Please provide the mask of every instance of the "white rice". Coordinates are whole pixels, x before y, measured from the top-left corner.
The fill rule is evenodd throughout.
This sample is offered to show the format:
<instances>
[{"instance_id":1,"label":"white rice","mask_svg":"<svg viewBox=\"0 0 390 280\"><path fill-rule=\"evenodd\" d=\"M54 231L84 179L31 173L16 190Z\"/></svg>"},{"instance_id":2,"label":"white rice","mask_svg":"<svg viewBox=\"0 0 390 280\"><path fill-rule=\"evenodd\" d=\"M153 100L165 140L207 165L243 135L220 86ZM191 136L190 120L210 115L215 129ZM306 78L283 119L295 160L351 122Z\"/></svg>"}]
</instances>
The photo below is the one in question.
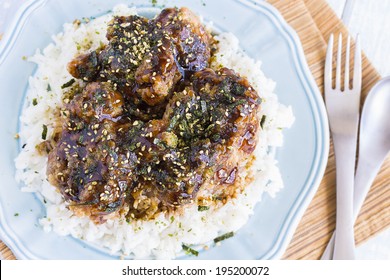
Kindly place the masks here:
<instances>
[{"instance_id":1,"label":"white rice","mask_svg":"<svg viewBox=\"0 0 390 280\"><path fill-rule=\"evenodd\" d=\"M53 36L53 42L42 51L38 51L30 60L38 65L37 73L30 78L25 107L20 118L21 126L20 136L22 144L26 144L16 159L17 180L24 183L23 191L40 193L44 199L47 210L46 216L40 219L40 224L45 232L53 231L60 235L70 235L85 241L118 256L127 256L138 259L145 258L172 259L181 254L183 244L204 244L225 233L237 230L245 224L253 212L254 207L264 193L274 196L283 186L276 160L269 152L270 148L282 146L283 142L282 128L290 127L294 120L291 108L278 103L278 98L274 92L275 84L272 80L266 78L261 70L261 63L253 60L240 50L238 39L232 34L224 33L217 36L219 49L212 66L215 70L218 64L231 68L247 78L251 84L260 94L263 100L261 111L267 117L260 134L259 143L256 150L256 161L253 167L255 174L255 181L245 188L245 192L218 209L199 212L196 205L186 208L184 216L166 217L162 214L154 221L139 221L128 223L122 219L110 220L98 226L85 217L77 217L67 208L67 204L59 193L46 179L47 156L39 155L34 146L40 143L43 124L48 126L48 137L53 129L55 108L61 105L62 97L61 86L72 78L66 69L66 64L76 55L98 47L101 42L107 42L105 36L106 26L112 15L106 15L95 19L76 28L73 24L65 24L63 33ZM136 14L136 9L121 5L114 8L113 13L117 15L127 15ZM37 105L33 106L32 102L35 97Z\"/></svg>"}]
</instances>

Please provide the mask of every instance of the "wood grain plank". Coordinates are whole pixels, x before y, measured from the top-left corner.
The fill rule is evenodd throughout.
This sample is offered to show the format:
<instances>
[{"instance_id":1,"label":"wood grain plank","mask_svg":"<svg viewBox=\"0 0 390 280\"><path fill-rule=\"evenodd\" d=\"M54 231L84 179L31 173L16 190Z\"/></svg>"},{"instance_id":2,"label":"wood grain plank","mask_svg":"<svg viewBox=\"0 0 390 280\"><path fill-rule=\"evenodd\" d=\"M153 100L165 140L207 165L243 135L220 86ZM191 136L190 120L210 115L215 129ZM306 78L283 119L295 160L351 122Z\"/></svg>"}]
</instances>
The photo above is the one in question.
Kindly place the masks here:
<instances>
[{"instance_id":1,"label":"wood grain plank","mask_svg":"<svg viewBox=\"0 0 390 280\"><path fill-rule=\"evenodd\" d=\"M9 260L14 260L16 259L12 252L4 243L0 241L0 255L2 259Z\"/></svg>"}]
</instances>

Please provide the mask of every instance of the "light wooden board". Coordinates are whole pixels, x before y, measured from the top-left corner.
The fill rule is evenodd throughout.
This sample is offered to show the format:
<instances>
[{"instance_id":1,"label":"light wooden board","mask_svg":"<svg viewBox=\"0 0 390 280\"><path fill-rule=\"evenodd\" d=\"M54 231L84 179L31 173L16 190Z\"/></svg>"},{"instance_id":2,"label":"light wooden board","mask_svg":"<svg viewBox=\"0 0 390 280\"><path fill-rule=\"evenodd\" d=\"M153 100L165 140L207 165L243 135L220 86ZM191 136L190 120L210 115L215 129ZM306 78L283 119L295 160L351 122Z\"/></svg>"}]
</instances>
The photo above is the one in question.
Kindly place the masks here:
<instances>
[{"instance_id":1,"label":"light wooden board","mask_svg":"<svg viewBox=\"0 0 390 280\"><path fill-rule=\"evenodd\" d=\"M323 91L323 72L327 38L332 33L339 33L348 34L342 23L324 0L269 0L282 14L286 20L297 32L301 40L310 69L322 93ZM335 163L332 145L331 147L328 164L323 178L317 193L305 213L283 258L288 259L318 259L326 245L333 231L335 222ZM390 159L388 158L381 170L367 198L355 227L356 243L360 243L390 226L390 179ZM364 56L363 65L363 94L364 98L372 86L380 77L368 60ZM0 253L4 259L15 259L11 251L0 241Z\"/></svg>"}]
</instances>

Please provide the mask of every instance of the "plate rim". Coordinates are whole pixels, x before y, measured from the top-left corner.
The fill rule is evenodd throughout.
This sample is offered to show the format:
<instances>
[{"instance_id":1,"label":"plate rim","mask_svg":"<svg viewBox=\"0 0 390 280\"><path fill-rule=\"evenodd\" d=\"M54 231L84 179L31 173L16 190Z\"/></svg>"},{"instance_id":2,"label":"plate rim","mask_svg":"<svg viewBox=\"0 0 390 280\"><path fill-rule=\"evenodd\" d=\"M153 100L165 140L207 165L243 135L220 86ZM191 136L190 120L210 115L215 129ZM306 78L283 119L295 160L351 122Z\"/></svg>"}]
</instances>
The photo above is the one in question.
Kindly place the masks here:
<instances>
[{"instance_id":1,"label":"plate rim","mask_svg":"<svg viewBox=\"0 0 390 280\"><path fill-rule=\"evenodd\" d=\"M297 33L287 22L276 8L267 2L259 0L235 0L246 4L257 10L261 11L271 19L275 25L286 39L289 44L294 59L294 63L299 77L305 89L305 95L309 98L312 110L315 103L317 111L312 111L315 118L316 129L320 123L322 130L322 137L318 137L322 145L318 145L318 141L315 143L321 148L321 156L315 158L316 174L310 173L306 182L301 190L292 207L295 212L289 212L281 229L276 240L270 250L261 256L260 259L279 259L285 251L303 215L318 189L327 165L329 154L330 137L328 119L325 106L323 101L322 96L309 68L300 39Z\"/></svg>"}]
</instances>

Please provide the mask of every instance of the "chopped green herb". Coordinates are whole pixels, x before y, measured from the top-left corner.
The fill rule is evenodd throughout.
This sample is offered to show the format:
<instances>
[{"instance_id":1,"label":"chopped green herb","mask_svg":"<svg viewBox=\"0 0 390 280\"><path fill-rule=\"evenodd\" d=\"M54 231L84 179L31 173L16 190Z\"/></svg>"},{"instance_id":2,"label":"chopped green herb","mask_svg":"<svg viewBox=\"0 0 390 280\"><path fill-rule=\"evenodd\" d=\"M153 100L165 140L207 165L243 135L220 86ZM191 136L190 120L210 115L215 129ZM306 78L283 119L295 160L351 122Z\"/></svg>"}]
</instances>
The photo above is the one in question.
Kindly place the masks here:
<instances>
[{"instance_id":1,"label":"chopped green herb","mask_svg":"<svg viewBox=\"0 0 390 280\"><path fill-rule=\"evenodd\" d=\"M67 82L61 86L61 89L63 89L71 86L75 81L76 80L72 78L72 79Z\"/></svg>"},{"instance_id":2,"label":"chopped green herb","mask_svg":"<svg viewBox=\"0 0 390 280\"><path fill-rule=\"evenodd\" d=\"M184 244L182 244L182 247L186 254L191 254L197 256L198 256L199 252L188 246Z\"/></svg>"},{"instance_id":3,"label":"chopped green herb","mask_svg":"<svg viewBox=\"0 0 390 280\"><path fill-rule=\"evenodd\" d=\"M178 114L174 116L173 116L170 121L169 125L167 129L168 132L171 132L173 130L177 123L180 117L180 115Z\"/></svg>"},{"instance_id":4,"label":"chopped green herb","mask_svg":"<svg viewBox=\"0 0 390 280\"><path fill-rule=\"evenodd\" d=\"M19 213L15 213L14 215L15 217L19 216Z\"/></svg>"},{"instance_id":5,"label":"chopped green herb","mask_svg":"<svg viewBox=\"0 0 390 280\"><path fill-rule=\"evenodd\" d=\"M152 5L155 6L157 5L157 0L151 0Z\"/></svg>"},{"instance_id":6,"label":"chopped green herb","mask_svg":"<svg viewBox=\"0 0 390 280\"><path fill-rule=\"evenodd\" d=\"M170 219L171 223L173 223L175 219L174 216L171 216Z\"/></svg>"},{"instance_id":7,"label":"chopped green herb","mask_svg":"<svg viewBox=\"0 0 390 280\"><path fill-rule=\"evenodd\" d=\"M36 98L35 97L32 101L33 106L36 106L38 103Z\"/></svg>"},{"instance_id":8,"label":"chopped green herb","mask_svg":"<svg viewBox=\"0 0 390 280\"><path fill-rule=\"evenodd\" d=\"M215 134L211 136L212 140L216 142L220 140L221 138L222 137L218 134Z\"/></svg>"},{"instance_id":9,"label":"chopped green herb","mask_svg":"<svg viewBox=\"0 0 390 280\"><path fill-rule=\"evenodd\" d=\"M22 56L22 60L26 61L27 60L27 56Z\"/></svg>"},{"instance_id":10,"label":"chopped green herb","mask_svg":"<svg viewBox=\"0 0 390 280\"><path fill-rule=\"evenodd\" d=\"M266 115L263 115L261 119L260 124L260 125L263 130L263 126L266 120Z\"/></svg>"},{"instance_id":11,"label":"chopped green herb","mask_svg":"<svg viewBox=\"0 0 390 280\"><path fill-rule=\"evenodd\" d=\"M229 232L227 233L222 235L214 239L214 242L217 243L226 239L230 238L234 236L234 232Z\"/></svg>"},{"instance_id":12,"label":"chopped green herb","mask_svg":"<svg viewBox=\"0 0 390 280\"><path fill-rule=\"evenodd\" d=\"M229 108L232 109L233 109L239 106L240 105L246 104L247 102L246 100L242 99L239 100L229 105Z\"/></svg>"},{"instance_id":13,"label":"chopped green herb","mask_svg":"<svg viewBox=\"0 0 390 280\"><path fill-rule=\"evenodd\" d=\"M83 17L82 20L83 23L89 23L90 21L90 19L86 17Z\"/></svg>"},{"instance_id":14,"label":"chopped green herb","mask_svg":"<svg viewBox=\"0 0 390 280\"><path fill-rule=\"evenodd\" d=\"M46 125L44 124L43 124L42 139L45 140L46 140L47 135L47 131L48 129Z\"/></svg>"},{"instance_id":15,"label":"chopped green herb","mask_svg":"<svg viewBox=\"0 0 390 280\"><path fill-rule=\"evenodd\" d=\"M51 85L49 83L47 86L47 91L51 91L52 89L51 90Z\"/></svg>"},{"instance_id":16,"label":"chopped green herb","mask_svg":"<svg viewBox=\"0 0 390 280\"><path fill-rule=\"evenodd\" d=\"M210 207L209 206L205 206L199 205L198 207L198 211L205 211L209 210Z\"/></svg>"}]
</instances>

